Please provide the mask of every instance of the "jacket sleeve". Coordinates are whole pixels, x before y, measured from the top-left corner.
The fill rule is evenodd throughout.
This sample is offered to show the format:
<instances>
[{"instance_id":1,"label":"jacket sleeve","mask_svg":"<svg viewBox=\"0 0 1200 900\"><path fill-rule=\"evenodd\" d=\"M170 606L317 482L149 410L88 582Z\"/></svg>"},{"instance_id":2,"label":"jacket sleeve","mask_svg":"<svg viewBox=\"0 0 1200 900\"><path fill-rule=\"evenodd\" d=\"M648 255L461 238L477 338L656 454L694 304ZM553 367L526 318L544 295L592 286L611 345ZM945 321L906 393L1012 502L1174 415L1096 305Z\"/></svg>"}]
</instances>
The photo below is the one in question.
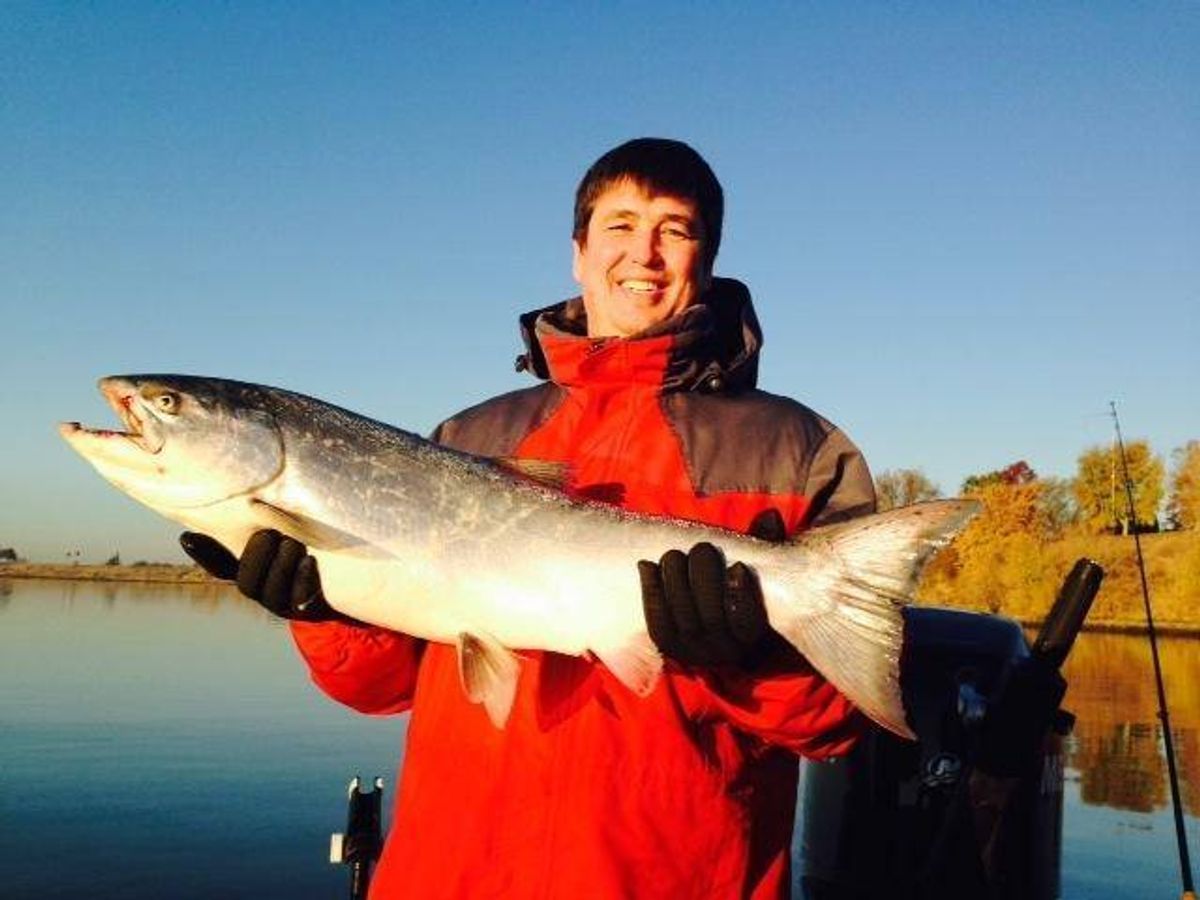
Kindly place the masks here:
<instances>
[{"instance_id":1,"label":"jacket sleeve","mask_svg":"<svg viewBox=\"0 0 1200 900\"><path fill-rule=\"evenodd\" d=\"M711 670L701 677L708 695L705 719L723 721L769 745L781 747L811 759L825 759L843 755L851 749L867 726L867 720L850 702L797 654L791 654L787 660L772 669L748 674L731 667Z\"/></svg>"},{"instance_id":2,"label":"jacket sleeve","mask_svg":"<svg viewBox=\"0 0 1200 900\"><path fill-rule=\"evenodd\" d=\"M802 492L811 500L803 527L817 527L876 512L876 498L873 479L865 460L856 446L838 429L834 429L825 436L812 458Z\"/></svg>"},{"instance_id":3,"label":"jacket sleeve","mask_svg":"<svg viewBox=\"0 0 1200 900\"><path fill-rule=\"evenodd\" d=\"M290 625L292 636L315 684L331 698L360 712L372 714L389 714L403 712L411 706L421 657L425 646L424 641L376 626L352 625L337 621L317 623L292 621Z\"/></svg>"},{"instance_id":4,"label":"jacket sleeve","mask_svg":"<svg viewBox=\"0 0 1200 900\"><path fill-rule=\"evenodd\" d=\"M846 754L869 724L866 718L800 655L789 649L778 653L757 671L748 672L734 667L722 667L703 673L702 680L710 696L706 700L707 714L719 718L769 744L783 747L810 758L826 758ZM826 525L874 512L876 505L872 476L860 451L840 430L834 429L825 436L810 462L803 492L811 500L802 527Z\"/></svg>"}]
</instances>

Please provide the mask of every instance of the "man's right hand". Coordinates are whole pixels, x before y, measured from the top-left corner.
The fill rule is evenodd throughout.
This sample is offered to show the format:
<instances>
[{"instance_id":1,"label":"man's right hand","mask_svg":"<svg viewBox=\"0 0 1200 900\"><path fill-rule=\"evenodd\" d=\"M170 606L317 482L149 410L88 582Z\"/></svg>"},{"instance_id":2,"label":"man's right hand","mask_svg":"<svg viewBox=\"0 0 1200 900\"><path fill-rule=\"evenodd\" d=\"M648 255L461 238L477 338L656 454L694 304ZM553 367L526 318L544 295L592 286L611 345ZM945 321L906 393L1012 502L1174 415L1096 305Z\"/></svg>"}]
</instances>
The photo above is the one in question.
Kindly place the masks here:
<instances>
[{"instance_id":1,"label":"man's right hand","mask_svg":"<svg viewBox=\"0 0 1200 900\"><path fill-rule=\"evenodd\" d=\"M240 560L225 547L210 536L194 532L184 532L179 539L183 550L199 565L215 577L236 582L240 592L276 615L289 620L315 622L336 620L356 622L333 609L324 598L315 559L308 555L306 545L272 529L256 531L248 541Z\"/></svg>"},{"instance_id":2,"label":"man's right hand","mask_svg":"<svg viewBox=\"0 0 1200 900\"><path fill-rule=\"evenodd\" d=\"M797 651L769 623L756 572L740 561L727 568L721 551L709 542L700 542L687 551L669 550L657 564L646 560L638 561L644 613L651 639L663 655L686 665L735 665L752 672L771 661L790 667L807 665ZM778 543L787 539L785 523L778 510L770 507L755 518L748 531L754 538Z\"/></svg>"}]
</instances>

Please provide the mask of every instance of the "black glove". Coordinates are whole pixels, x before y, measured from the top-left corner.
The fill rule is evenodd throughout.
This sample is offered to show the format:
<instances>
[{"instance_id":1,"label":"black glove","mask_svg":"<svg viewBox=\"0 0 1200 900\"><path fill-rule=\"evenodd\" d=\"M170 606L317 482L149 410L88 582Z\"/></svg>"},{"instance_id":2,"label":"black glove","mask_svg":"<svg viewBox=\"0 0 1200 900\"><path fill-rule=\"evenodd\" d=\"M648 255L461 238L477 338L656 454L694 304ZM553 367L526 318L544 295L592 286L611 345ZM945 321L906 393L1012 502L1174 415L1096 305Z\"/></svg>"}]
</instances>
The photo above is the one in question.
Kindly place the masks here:
<instances>
[{"instance_id":1,"label":"black glove","mask_svg":"<svg viewBox=\"0 0 1200 900\"><path fill-rule=\"evenodd\" d=\"M323 595L315 559L308 555L306 545L271 529L256 531L247 543L240 560L215 539L201 533L185 532L179 538L183 550L199 565L217 578L236 581L240 592L284 619L313 622L336 620L355 622L331 608Z\"/></svg>"},{"instance_id":2,"label":"black glove","mask_svg":"<svg viewBox=\"0 0 1200 900\"><path fill-rule=\"evenodd\" d=\"M1032 656L1017 660L1008 667L990 698L979 737L976 765L981 770L998 777L1013 777L1025 774L1035 765L1041 754L1043 742L1053 723L1066 689L1066 683L1053 663Z\"/></svg>"},{"instance_id":3,"label":"black glove","mask_svg":"<svg viewBox=\"0 0 1200 900\"><path fill-rule=\"evenodd\" d=\"M650 636L662 654L681 663L701 665L734 664L752 669L787 642L769 626L757 577L747 565L737 562L727 568L720 550L707 541L696 544L686 555L677 549L666 552L658 564L643 560L638 563L644 610ZM774 508L758 516L750 532L763 539L782 540L785 536L783 519Z\"/></svg>"}]
</instances>

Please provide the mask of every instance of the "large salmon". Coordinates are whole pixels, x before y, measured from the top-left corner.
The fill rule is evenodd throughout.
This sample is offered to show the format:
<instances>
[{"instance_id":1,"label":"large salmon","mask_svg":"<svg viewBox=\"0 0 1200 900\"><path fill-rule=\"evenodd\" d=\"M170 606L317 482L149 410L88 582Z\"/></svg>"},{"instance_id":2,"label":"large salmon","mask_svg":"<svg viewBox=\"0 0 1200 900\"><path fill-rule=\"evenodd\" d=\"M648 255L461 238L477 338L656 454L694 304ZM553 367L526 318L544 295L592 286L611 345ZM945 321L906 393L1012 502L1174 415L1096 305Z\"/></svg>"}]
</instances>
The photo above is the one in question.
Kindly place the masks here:
<instances>
[{"instance_id":1,"label":"large salmon","mask_svg":"<svg viewBox=\"0 0 1200 900\"><path fill-rule=\"evenodd\" d=\"M464 688L501 725L508 715L520 665L513 649L538 649L599 658L625 685L642 695L653 689L663 664L645 629L636 563L706 539L755 569L771 624L863 712L892 731L911 737L901 702L898 667L904 635L900 607L908 601L922 565L973 516L977 504L959 499L929 502L806 532L792 543L774 544L692 522L637 515L606 505L573 501L545 483L537 465L488 460L445 449L410 433L299 394L260 385L192 376L142 375L101 379L100 387L128 430L88 430L73 422L59 427L66 440L120 490L187 528L212 535L238 554L254 530L273 527L306 543L316 558L328 602L344 614L419 637L458 645Z\"/></svg>"}]
</instances>

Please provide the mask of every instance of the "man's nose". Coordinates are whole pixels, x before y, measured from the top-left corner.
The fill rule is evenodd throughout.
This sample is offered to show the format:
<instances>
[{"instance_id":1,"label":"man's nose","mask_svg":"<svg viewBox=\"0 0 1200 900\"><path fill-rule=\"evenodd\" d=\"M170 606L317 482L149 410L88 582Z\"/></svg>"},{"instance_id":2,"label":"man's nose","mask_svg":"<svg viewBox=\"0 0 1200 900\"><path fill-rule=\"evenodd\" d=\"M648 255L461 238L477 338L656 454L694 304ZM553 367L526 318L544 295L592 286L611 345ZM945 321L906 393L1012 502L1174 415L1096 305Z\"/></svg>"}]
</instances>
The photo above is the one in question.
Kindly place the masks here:
<instances>
[{"instance_id":1,"label":"man's nose","mask_svg":"<svg viewBox=\"0 0 1200 900\"><path fill-rule=\"evenodd\" d=\"M633 261L643 265L652 265L660 259L659 248L659 241L657 233L654 229L644 229L635 232L631 249L631 254Z\"/></svg>"}]
</instances>

